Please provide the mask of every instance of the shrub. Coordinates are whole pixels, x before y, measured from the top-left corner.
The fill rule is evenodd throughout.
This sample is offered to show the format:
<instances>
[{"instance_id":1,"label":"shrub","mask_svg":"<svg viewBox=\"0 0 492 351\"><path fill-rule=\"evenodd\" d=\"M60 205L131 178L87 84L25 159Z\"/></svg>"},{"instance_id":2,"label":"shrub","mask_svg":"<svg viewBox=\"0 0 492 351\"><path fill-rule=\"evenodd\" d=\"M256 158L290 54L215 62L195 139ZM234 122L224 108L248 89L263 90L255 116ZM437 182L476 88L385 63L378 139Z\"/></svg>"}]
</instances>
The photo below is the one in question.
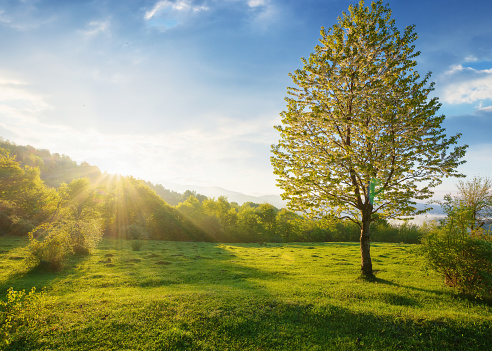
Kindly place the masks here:
<instances>
[{"instance_id":1,"label":"shrub","mask_svg":"<svg viewBox=\"0 0 492 351\"><path fill-rule=\"evenodd\" d=\"M53 224L44 224L39 226L29 233L30 241L29 247L31 255L31 260L34 264L47 267L53 270L60 270L62 267L67 256L75 253L82 254L90 254L102 238L102 233L100 221L96 220L79 221L71 220L66 220L57 222Z\"/></svg>"},{"instance_id":2,"label":"shrub","mask_svg":"<svg viewBox=\"0 0 492 351\"><path fill-rule=\"evenodd\" d=\"M66 230L70 232L71 241L73 248L73 252L81 254L90 254L100 241L102 237L102 232L101 221L96 219L91 219L84 221L70 221L65 223Z\"/></svg>"},{"instance_id":3,"label":"shrub","mask_svg":"<svg viewBox=\"0 0 492 351\"><path fill-rule=\"evenodd\" d=\"M492 299L492 242L470 234L466 231L459 230L458 227L452 227L448 224L440 226L435 225L429 229L427 234L422 238L422 251L431 267L444 276L445 283L449 286L457 288L459 292L483 299Z\"/></svg>"},{"instance_id":4,"label":"shrub","mask_svg":"<svg viewBox=\"0 0 492 351\"><path fill-rule=\"evenodd\" d=\"M70 234L64 227L50 227L47 225L41 225L29 234L30 240L29 248L30 252L30 259L35 265L44 266L53 270L60 270L63 266L66 256L73 253L73 247ZM38 240L34 238L39 235L44 239Z\"/></svg>"}]
</instances>

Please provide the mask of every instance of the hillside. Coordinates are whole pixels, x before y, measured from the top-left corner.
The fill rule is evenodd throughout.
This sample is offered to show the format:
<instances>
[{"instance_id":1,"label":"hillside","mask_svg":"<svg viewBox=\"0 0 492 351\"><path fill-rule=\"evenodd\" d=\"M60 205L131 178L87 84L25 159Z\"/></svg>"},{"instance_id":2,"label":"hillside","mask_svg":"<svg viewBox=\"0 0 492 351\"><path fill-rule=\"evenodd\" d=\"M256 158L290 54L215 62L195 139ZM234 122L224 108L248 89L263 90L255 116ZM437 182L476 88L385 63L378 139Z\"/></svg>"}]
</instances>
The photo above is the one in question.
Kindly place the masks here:
<instances>
[{"instance_id":1,"label":"hillside","mask_svg":"<svg viewBox=\"0 0 492 351\"><path fill-rule=\"evenodd\" d=\"M0 139L0 147L9 151L11 156L15 156L17 161L23 166L38 167L40 171L41 178L48 186L57 188L62 183L70 183L72 180L80 178L88 178L94 184L101 184L107 182L115 176L102 172L98 167L85 162L79 164L66 155L61 155L57 153L52 154L49 150L43 149L37 149L31 146L18 145L14 143ZM166 189L159 184L156 185L149 182L144 182L151 188L161 197L172 206L184 201L183 194Z\"/></svg>"},{"instance_id":2,"label":"hillside","mask_svg":"<svg viewBox=\"0 0 492 351\"><path fill-rule=\"evenodd\" d=\"M104 179L110 179L113 175L101 172L99 168L86 162L78 163L72 160L69 156L51 152L45 149L37 149L31 146L24 146L0 139L0 147L10 151L10 155L15 155L17 160L24 166L39 167L41 174L41 178L48 186L57 187L62 183L68 183L74 179L86 177L90 179L92 183L99 183L104 182ZM217 198L223 196L227 197L229 202L235 202L241 205L248 202L259 203L268 203L278 208L283 208L287 204L277 195L253 196L231 191L218 187L202 187L190 185L181 185L171 184L165 188L162 184L155 184L145 180L145 184L153 190L171 206L175 206L184 201L192 194L202 200L206 197L213 198Z\"/></svg>"}]
</instances>

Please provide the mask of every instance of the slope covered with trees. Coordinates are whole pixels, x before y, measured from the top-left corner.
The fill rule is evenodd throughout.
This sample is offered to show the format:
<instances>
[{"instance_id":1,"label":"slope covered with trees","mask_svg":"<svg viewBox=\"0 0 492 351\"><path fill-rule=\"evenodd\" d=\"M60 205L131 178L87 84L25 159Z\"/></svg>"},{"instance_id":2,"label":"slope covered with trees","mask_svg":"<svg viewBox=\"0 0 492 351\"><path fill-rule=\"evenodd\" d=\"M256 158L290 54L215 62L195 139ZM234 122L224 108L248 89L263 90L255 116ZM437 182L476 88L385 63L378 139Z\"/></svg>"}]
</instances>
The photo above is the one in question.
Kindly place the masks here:
<instances>
[{"instance_id":1,"label":"slope covered with trees","mask_svg":"<svg viewBox=\"0 0 492 351\"><path fill-rule=\"evenodd\" d=\"M1 167L0 187L1 194L0 211L1 221L0 230L2 234L25 235L36 228L36 238L49 237L54 232L70 232L71 237L80 237L70 244L70 251L78 245L77 240L89 249L95 239L86 237L83 230L98 233L95 237L105 236L126 239L149 239L183 241L243 242L342 241L357 241L358 229L354 224L346 221L328 224L321 221L308 219L286 209L278 209L269 204L246 203L240 206L224 197L211 199L190 190L182 194L166 189L161 185L133 178L109 175L86 163L78 164L65 155L52 154L47 150L39 150L29 146L21 146L8 142L0 142L5 148L1 150ZM398 242L417 242L419 233L415 226L397 228L384 221L374 222L375 240Z\"/></svg>"}]
</instances>

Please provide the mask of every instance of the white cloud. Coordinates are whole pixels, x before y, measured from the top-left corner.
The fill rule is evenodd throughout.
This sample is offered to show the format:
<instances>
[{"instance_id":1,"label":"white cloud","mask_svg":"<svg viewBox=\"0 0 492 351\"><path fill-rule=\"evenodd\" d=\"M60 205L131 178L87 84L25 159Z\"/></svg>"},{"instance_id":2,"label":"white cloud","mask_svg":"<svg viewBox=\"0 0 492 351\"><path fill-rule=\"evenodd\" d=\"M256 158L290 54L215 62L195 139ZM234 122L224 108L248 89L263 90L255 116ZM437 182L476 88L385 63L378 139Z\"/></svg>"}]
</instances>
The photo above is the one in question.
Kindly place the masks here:
<instances>
[{"instance_id":1,"label":"white cloud","mask_svg":"<svg viewBox=\"0 0 492 351\"><path fill-rule=\"evenodd\" d=\"M458 72L460 72L464 70L465 68L460 64L456 65L451 65L447 71L444 73L447 75L452 75Z\"/></svg>"},{"instance_id":2,"label":"white cloud","mask_svg":"<svg viewBox=\"0 0 492 351\"><path fill-rule=\"evenodd\" d=\"M471 103L482 100L488 100L492 99L492 73L484 77L474 78L448 85L444 90L443 101L453 104Z\"/></svg>"},{"instance_id":3,"label":"white cloud","mask_svg":"<svg viewBox=\"0 0 492 351\"><path fill-rule=\"evenodd\" d=\"M249 7L254 7L265 6L265 0L248 0L248 2L247 2Z\"/></svg>"},{"instance_id":4,"label":"white cloud","mask_svg":"<svg viewBox=\"0 0 492 351\"><path fill-rule=\"evenodd\" d=\"M467 71L476 73L477 74L488 74L492 73L492 68L488 69L478 70L471 67L464 67L463 65L459 64L457 65L451 65L449 69L444 73L447 75L451 75L455 74L459 72Z\"/></svg>"},{"instance_id":5,"label":"white cloud","mask_svg":"<svg viewBox=\"0 0 492 351\"><path fill-rule=\"evenodd\" d=\"M197 12L204 11L208 10L208 7L203 5L198 6L196 5L192 5L190 0L179 0L173 1L167 0L163 0L157 2L152 9L146 12L144 17L146 20L150 20L164 10L168 9L172 11L179 12Z\"/></svg>"},{"instance_id":6,"label":"white cloud","mask_svg":"<svg viewBox=\"0 0 492 351\"><path fill-rule=\"evenodd\" d=\"M34 112L38 112L49 108L50 106L46 103L42 97L28 91L28 85L21 81L8 78L0 77L0 106L5 109L11 106L16 106L16 108L26 111Z\"/></svg>"},{"instance_id":7,"label":"white cloud","mask_svg":"<svg viewBox=\"0 0 492 351\"><path fill-rule=\"evenodd\" d=\"M450 66L444 75L445 79L449 82L444 89L443 101L453 104L458 104L471 103L484 100L492 99L492 68L486 69L478 69L460 64ZM469 57L464 61L469 62L473 62L477 60L473 57Z\"/></svg>"},{"instance_id":8,"label":"white cloud","mask_svg":"<svg viewBox=\"0 0 492 351\"><path fill-rule=\"evenodd\" d=\"M480 104L476 111L478 113L483 113L487 114L492 113L492 106L481 107L483 106Z\"/></svg>"},{"instance_id":9,"label":"white cloud","mask_svg":"<svg viewBox=\"0 0 492 351\"><path fill-rule=\"evenodd\" d=\"M464 61L467 62L475 62L479 60L475 57L476 56L471 55L466 57L465 57Z\"/></svg>"},{"instance_id":10,"label":"white cloud","mask_svg":"<svg viewBox=\"0 0 492 351\"><path fill-rule=\"evenodd\" d=\"M87 37L93 37L101 33L109 33L110 31L110 20L108 19L109 20L97 21L92 21L88 23L87 28L86 30L80 31Z\"/></svg>"}]
</instances>

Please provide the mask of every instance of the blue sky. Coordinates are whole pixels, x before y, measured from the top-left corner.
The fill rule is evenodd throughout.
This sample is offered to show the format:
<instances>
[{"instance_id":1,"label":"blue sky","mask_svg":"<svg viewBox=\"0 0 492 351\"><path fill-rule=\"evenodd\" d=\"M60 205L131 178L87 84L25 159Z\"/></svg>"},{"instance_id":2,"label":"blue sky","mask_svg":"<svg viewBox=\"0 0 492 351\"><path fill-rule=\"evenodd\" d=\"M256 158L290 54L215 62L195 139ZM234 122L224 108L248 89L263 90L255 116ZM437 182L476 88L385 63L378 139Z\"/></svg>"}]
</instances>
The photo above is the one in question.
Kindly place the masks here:
<instances>
[{"instance_id":1,"label":"blue sky","mask_svg":"<svg viewBox=\"0 0 492 351\"><path fill-rule=\"evenodd\" d=\"M171 183L221 187L249 194L279 194L270 163L270 146L279 139L273 126L280 121L279 113L285 108L286 87L292 85L288 73L302 67L300 58L309 56L318 41L320 26L331 27L352 2L343 0L254 0L50 1L36 0L12 1L0 0L0 136L18 144L29 144L97 165L104 171L127 174L166 185ZM468 175L492 176L492 25L492 5L491 1L419 0L389 0L398 28L415 24L419 38L415 44L420 52L417 69L422 74L432 70L431 80L436 83L435 95L439 97L449 134L463 133L462 142L470 145L462 172ZM437 195L454 190L455 180L447 180L437 191Z\"/></svg>"}]
</instances>

